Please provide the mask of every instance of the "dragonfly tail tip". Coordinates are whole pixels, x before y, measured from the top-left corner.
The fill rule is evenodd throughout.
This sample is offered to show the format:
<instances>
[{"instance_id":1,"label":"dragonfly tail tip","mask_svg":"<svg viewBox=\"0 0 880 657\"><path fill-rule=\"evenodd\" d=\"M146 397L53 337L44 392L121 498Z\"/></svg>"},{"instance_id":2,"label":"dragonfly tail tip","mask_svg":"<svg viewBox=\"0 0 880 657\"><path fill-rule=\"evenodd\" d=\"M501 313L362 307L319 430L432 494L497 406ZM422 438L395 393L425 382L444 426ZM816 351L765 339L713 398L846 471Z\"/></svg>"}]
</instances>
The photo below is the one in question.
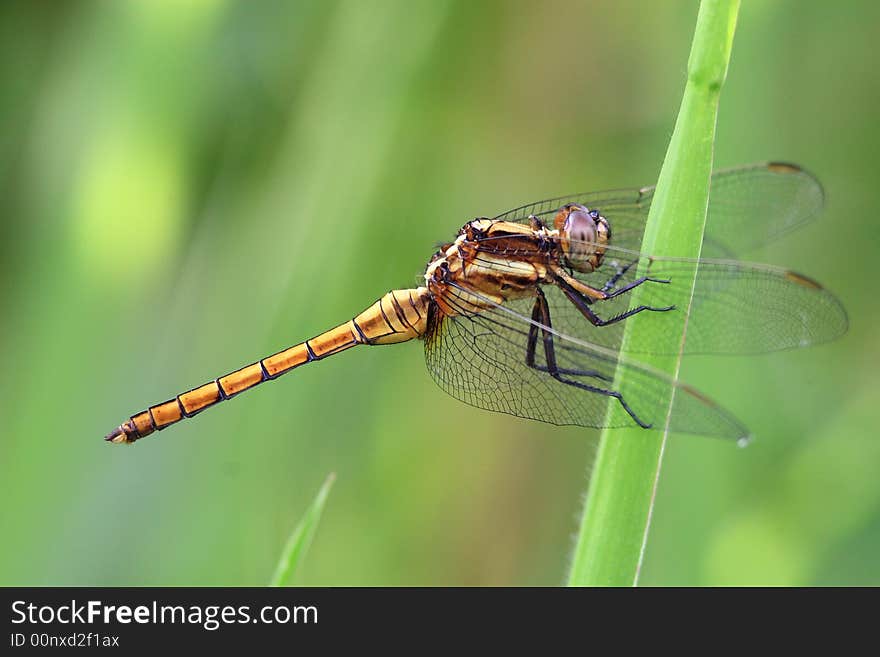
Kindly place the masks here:
<instances>
[{"instance_id":1,"label":"dragonfly tail tip","mask_svg":"<svg viewBox=\"0 0 880 657\"><path fill-rule=\"evenodd\" d=\"M129 444L135 441L130 440L124 426L119 426L110 433L105 436L104 440L113 444Z\"/></svg>"}]
</instances>

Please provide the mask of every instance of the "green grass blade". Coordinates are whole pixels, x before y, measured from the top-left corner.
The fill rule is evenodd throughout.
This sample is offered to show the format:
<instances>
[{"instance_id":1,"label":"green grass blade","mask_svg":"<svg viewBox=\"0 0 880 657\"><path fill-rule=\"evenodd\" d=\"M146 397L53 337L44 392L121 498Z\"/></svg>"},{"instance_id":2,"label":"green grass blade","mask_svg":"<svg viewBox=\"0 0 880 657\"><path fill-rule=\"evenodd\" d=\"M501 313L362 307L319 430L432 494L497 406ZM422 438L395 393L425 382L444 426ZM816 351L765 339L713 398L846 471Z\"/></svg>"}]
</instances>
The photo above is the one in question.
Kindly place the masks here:
<instances>
[{"instance_id":1,"label":"green grass blade","mask_svg":"<svg viewBox=\"0 0 880 657\"><path fill-rule=\"evenodd\" d=\"M642 248L644 252L659 255L699 257L706 217L719 93L726 75L739 5L739 0L702 0L700 7L688 65L687 82L675 127L660 174L655 195L647 222ZM569 585L636 585L639 574L668 428L661 432L636 429L605 429L602 435L591 479L568 581ZM649 356L641 361L674 377L678 374L680 357ZM686 329L686 312L677 313L682 346ZM622 342L624 351L631 337L628 324Z\"/></svg>"},{"instance_id":2,"label":"green grass blade","mask_svg":"<svg viewBox=\"0 0 880 657\"><path fill-rule=\"evenodd\" d=\"M269 585L274 587L291 585L294 577L311 543L317 528L329 492L335 480L335 473L330 473L304 516L289 537Z\"/></svg>"}]
</instances>

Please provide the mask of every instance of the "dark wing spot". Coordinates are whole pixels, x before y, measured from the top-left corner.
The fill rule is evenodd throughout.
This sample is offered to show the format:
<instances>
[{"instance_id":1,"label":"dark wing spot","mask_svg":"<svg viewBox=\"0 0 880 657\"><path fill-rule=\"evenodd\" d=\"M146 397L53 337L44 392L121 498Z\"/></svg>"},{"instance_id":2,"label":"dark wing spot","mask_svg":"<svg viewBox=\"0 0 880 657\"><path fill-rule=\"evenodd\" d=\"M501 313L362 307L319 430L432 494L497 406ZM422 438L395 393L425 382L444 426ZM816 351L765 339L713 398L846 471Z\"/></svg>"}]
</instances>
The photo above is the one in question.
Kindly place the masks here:
<instances>
[{"instance_id":1,"label":"dark wing spot","mask_svg":"<svg viewBox=\"0 0 880 657\"><path fill-rule=\"evenodd\" d=\"M784 276L789 280L795 283L811 289L816 289L818 290L823 289L822 285L807 276L791 271L787 271Z\"/></svg>"},{"instance_id":2,"label":"dark wing spot","mask_svg":"<svg viewBox=\"0 0 880 657\"><path fill-rule=\"evenodd\" d=\"M770 162L766 165L768 170L775 173L786 174L799 173L803 170L798 166L794 164L782 162Z\"/></svg>"}]
</instances>

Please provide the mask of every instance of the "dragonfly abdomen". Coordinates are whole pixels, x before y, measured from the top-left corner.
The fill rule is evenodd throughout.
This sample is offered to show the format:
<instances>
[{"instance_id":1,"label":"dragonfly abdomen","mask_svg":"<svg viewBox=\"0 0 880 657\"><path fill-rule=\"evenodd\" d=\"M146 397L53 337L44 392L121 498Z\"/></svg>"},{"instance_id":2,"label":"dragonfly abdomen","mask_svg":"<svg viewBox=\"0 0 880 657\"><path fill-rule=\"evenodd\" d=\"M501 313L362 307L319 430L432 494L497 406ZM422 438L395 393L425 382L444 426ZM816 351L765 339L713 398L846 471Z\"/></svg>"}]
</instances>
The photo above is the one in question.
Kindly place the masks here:
<instances>
[{"instance_id":1,"label":"dragonfly abdomen","mask_svg":"<svg viewBox=\"0 0 880 657\"><path fill-rule=\"evenodd\" d=\"M424 288L408 290L395 290L387 293L356 317L313 338L239 369L138 413L108 434L105 439L114 443L132 443L156 431L161 430L264 382L278 377L306 363L321 359L360 344L372 345L398 343L423 336L427 329L429 292Z\"/></svg>"},{"instance_id":2,"label":"dragonfly abdomen","mask_svg":"<svg viewBox=\"0 0 880 657\"><path fill-rule=\"evenodd\" d=\"M415 289L395 290L389 292L356 317L352 321L363 342L367 344L389 344L406 341L423 336L427 331L429 295L427 288L420 287Z\"/></svg>"}]
</instances>

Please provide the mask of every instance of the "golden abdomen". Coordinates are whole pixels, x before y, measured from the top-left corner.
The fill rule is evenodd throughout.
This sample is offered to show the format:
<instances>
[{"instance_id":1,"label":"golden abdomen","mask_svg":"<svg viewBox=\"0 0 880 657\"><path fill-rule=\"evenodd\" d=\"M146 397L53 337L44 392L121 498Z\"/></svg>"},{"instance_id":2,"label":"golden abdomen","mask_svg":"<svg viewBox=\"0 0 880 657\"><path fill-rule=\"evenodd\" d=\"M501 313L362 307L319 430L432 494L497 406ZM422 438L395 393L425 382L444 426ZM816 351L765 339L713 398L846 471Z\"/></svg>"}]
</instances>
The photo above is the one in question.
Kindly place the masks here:
<instances>
[{"instance_id":1,"label":"golden abdomen","mask_svg":"<svg viewBox=\"0 0 880 657\"><path fill-rule=\"evenodd\" d=\"M353 322L358 333L359 341L369 344L390 344L405 341L423 336L427 330L429 296L426 287L417 289L395 290L388 293L363 312L354 318Z\"/></svg>"}]
</instances>

